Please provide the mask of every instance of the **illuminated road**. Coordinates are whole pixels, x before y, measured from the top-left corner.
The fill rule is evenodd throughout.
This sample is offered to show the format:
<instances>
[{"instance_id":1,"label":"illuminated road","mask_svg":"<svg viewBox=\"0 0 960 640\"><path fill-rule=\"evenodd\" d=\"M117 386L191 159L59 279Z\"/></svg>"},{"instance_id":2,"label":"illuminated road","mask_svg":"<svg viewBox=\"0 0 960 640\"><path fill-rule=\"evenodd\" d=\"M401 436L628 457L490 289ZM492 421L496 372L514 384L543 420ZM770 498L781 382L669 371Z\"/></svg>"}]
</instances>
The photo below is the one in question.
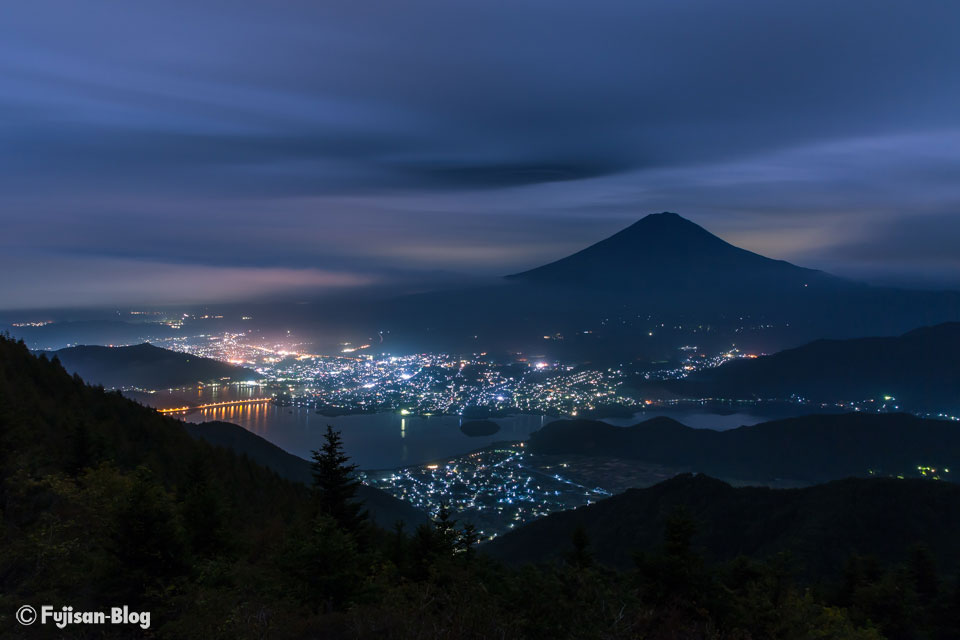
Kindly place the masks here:
<instances>
[{"instance_id":1,"label":"illuminated road","mask_svg":"<svg viewBox=\"0 0 960 640\"><path fill-rule=\"evenodd\" d=\"M254 398L252 399L247 399L203 404L199 405L160 409L156 410L162 414L184 414L198 410L256 404L270 403L273 398Z\"/></svg>"}]
</instances>

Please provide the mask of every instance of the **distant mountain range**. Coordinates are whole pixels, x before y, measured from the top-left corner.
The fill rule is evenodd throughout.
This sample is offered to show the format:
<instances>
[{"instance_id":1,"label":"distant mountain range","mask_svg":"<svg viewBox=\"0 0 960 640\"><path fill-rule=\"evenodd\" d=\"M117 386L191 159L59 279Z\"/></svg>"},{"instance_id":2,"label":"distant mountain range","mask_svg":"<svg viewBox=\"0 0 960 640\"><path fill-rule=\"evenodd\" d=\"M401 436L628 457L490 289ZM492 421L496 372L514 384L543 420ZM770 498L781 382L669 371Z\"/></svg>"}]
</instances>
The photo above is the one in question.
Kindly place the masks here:
<instances>
[{"instance_id":1,"label":"distant mountain range","mask_svg":"<svg viewBox=\"0 0 960 640\"><path fill-rule=\"evenodd\" d=\"M960 425L947 421L923 419L904 414L875 414L852 413L837 415L815 415L772 421L725 431L689 428L669 418L655 418L630 427L617 427L597 421L555 421L530 435L528 450L533 453L602 456L635 460L702 473L732 481L762 483L786 480L801 484L824 482L852 476L891 475L919 476L918 467L932 467L945 480L960 481Z\"/></svg>"},{"instance_id":2,"label":"distant mountain range","mask_svg":"<svg viewBox=\"0 0 960 640\"><path fill-rule=\"evenodd\" d=\"M215 360L160 348L144 342L139 345L122 347L80 346L62 349L52 353L70 373L76 373L88 383L117 388L168 389L197 384L198 382L243 381L260 379L260 375L254 371Z\"/></svg>"},{"instance_id":3,"label":"distant mountain range","mask_svg":"<svg viewBox=\"0 0 960 640\"><path fill-rule=\"evenodd\" d=\"M7 332L18 339L22 339L29 348L37 350L53 350L79 344L97 345L116 344L133 344L159 340L176 336L178 331L167 324L160 322L128 322L111 319L81 320L48 322L33 326L15 325L0 326L0 330Z\"/></svg>"},{"instance_id":4,"label":"distant mountain range","mask_svg":"<svg viewBox=\"0 0 960 640\"><path fill-rule=\"evenodd\" d=\"M486 545L485 550L495 557L515 563L541 562L561 559L572 547L570 538L578 526L584 529L591 543L590 548L601 563L624 568L633 566L633 553L654 551L663 541L666 521L681 507L698 528L693 543L712 561L726 561L741 556L763 558L787 551L799 570L810 577L837 576L852 553L871 556L885 562L905 561L913 545L923 543L934 553L941 571L955 571L960 565L960 485L916 480L876 479L848 479L802 489L736 488L708 476L685 474L645 489L636 489L572 511L559 512L523 526Z\"/></svg>"},{"instance_id":5,"label":"distant mountain range","mask_svg":"<svg viewBox=\"0 0 960 640\"><path fill-rule=\"evenodd\" d=\"M960 412L960 323L947 323L912 331L896 337L880 337L843 340L819 340L803 346L756 359L734 360L717 368L701 371L684 380L659 384L661 388L673 394L697 397L719 397L733 399L788 398L794 395L818 402L854 401L872 398L882 403L884 396L892 398L887 404L901 404L912 410Z\"/></svg>"},{"instance_id":6,"label":"distant mountain range","mask_svg":"<svg viewBox=\"0 0 960 640\"><path fill-rule=\"evenodd\" d=\"M388 317L377 318L380 328L388 328L391 340L416 344L447 344L553 353L575 358L663 359L673 357L679 345L728 346L732 342L771 352L823 337L842 338L899 333L918 326L960 320L960 294L874 287L765 257L731 245L675 213L650 214L624 230L577 253L544 266L506 277L499 285L418 294L395 300Z\"/></svg>"},{"instance_id":7,"label":"distant mountain range","mask_svg":"<svg viewBox=\"0 0 960 640\"><path fill-rule=\"evenodd\" d=\"M287 452L279 447L235 424L217 421L196 424L183 423L188 433L211 444L225 448L273 471L283 478L309 486L314 482L310 462ZM391 529L397 521L404 521L410 529L429 521L427 514L381 490L361 484L355 497L364 504L374 522L385 529Z\"/></svg>"}]
</instances>

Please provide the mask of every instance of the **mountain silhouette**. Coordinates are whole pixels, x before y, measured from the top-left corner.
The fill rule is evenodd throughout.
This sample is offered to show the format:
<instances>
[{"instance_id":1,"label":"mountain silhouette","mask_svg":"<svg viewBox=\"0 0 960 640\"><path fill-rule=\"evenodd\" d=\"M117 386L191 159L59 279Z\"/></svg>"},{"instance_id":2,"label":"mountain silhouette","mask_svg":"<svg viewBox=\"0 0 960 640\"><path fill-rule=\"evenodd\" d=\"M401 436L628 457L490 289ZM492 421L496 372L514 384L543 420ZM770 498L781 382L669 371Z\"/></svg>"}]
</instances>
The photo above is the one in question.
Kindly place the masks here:
<instances>
[{"instance_id":1,"label":"mountain silhouette","mask_svg":"<svg viewBox=\"0 0 960 640\"><path fill-rule=\"evenodd\" d=\"M648 215L625 229L578 252L545 265L501 278L495 284L421 293L402 297L375 312L368 329L388 336L392 344L409 349L496 350L541 354L569 360L662 362L676 358L679 346L694 344L710 352L736 346L766 353L797 346L815 339L899 334L919 326L960 320L960 293L945 291L917 291L873 286L770 258L736 247L679 215L667 212Z\"/></svg>"},{"instance_id":2,"label":"mountain silhouette","mask_svg":"<svg viewBox=\"0 0 960 640\"><path fill-rule=\"evenodd\" d=\"M679 512L694 522L694 545L713 561L730 561L739 556L762 558L786 552L806 576L836 576L852 553L871 556L886 563L902 562L918 542L929 546L942 568L953 570L960 562L960 548L955 541L960 532L960 485L916 479L850 478L801 489L775 489L732 486L709 476L684 474L648 488L634 489L582 508L555 513L516 529L484 546L489 555L517 564L557 561L569 551L573 532L582 527L599 563L622 568L635 567L635 553L652 551L662 543L667 521Z\"/></svg>"},{"instance_id":3,"label":"mountain silhouette","mask_svg":"<svg viewBox=\"0 0 960 640\"><path fill-rule=\"evenodd\" d=\"M555 285L580 285L617 289L656 288L683 286L701 288L707 285L741 285L745 282L800 286L813 283L850 284L823 272L796 266L784 261L771 259L737 247L719 238L700 226L674 213L666 212L647 216L621 231L574 254L543 266L507 277L508 279Z\"/></svg>"},{"instance_id":4,"label":"mountain silhouette","mask_svg":"<svg viewBox=\"0 0 960 640\"><path fill-rule=\"evenodd\" d=\"M233 382L260 379L260 373L212 359L165 349L146 343L137 345L118 347L84 345L62 349L53 353L68 372L78 374L88 383L117 388L165 389L205 382L229 380Z\"/></svg>"},{"instance_id":5,"label":"mountain silhouette","mask_svg":"<svg viewBox=\"0 0 960 640\"><path fill-rule=\"evenodd\" d=\"M802 397L815 402L840 402L872 399L879 405L887 396L887 404L898 404L913 410L960 412L960 322L919 328L899 336L817 341L756 359L740 359L692 375L687 379L660 383L659 387L668 393L689 397L720 397L730 399L760 399Z\"/></svg>"},{"instance_id":6,"label":"mountain silhouette","mask_svg":"<svg viewBox=\"0 0 960 640\"><path fill-rule=\"evenodd\" d=\"M846 413L834 415L810 415L771 421L724 431L691 428L666 417L653 418L630 427L618 427L603 422L587 420L560 420L551 422L531 435L526 449L534 454L557 455L589 455L631 460L705 473L722 479L764 484L785 480L797 484L824 482L848 477L873 475L919 477L918 466L956 470L960 456L960 429L951 421L920 418L905 414ZM945 472L943 479L956 482L955 473Z\"/></svg>"}]
</instances>

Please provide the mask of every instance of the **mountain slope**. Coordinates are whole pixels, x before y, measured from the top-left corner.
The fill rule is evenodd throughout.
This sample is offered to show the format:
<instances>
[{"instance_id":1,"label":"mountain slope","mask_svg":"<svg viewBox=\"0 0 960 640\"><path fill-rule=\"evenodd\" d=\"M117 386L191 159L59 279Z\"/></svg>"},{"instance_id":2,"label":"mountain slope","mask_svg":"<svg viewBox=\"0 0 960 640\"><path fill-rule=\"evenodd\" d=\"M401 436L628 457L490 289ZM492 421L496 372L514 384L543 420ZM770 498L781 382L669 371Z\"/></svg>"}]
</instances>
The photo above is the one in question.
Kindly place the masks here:
<instances>
[{"instance_id":1,"label":"mountain slope","mask_svg":"<svg viewBox=\"0 0 960 640\"><path fill-rule=\"evenodd\" d=\"M57 362L31 355L25 346L0 337L0 568L0 624L15 630L13 614L23 603L68 602L78 611L98 611L108 602L151 613L150 628L118 627L106 635L189 639L262 637L293 638L504 638L607 637L611 638L770 637L771 623L800 637L878 639L866 621L879 597L870 598L848 617L843 606L818 596L814 600L788 584L785 597L765 598L774 566L751 564L752 577L741 573L717 583L717 599L674 593L669 600L652 598L677 584L667 573L648 578L638 591L634 575L573 567L517 571L453 549L448 525L419 529L412 538L371 529L356 533L319 514L305 486L286 480L249 459L190 437L181 423L68 375ZM899 629L918 619L933 620L926 627L945 631L904 637L951 637L957 622L936 614L954 601L945 588L942 595L885 617L885 627ZM79 622L66 631L40 625L40 637L103 635ZM922 490L910 490L916 503L955 514L952 504L930 499ZM938 553L940 532L953 535L949 521L932 530L927 538ZM858 594L885 580L883 570L856 585ZM911 597L916 591L907 582L895 597ZM888 530L863 532L885 540Z\"/></svg>"},{"instance_id":2,"label":"mountain slope","mask_svg":"<svg viewBox=\"0 0 960 640\"><path fill-rule=\"evenodd\" d=\"M188 433L211 444L226 448L272 470L283 478L309 486L313 483L312 470L308 461L287 452L264 439L232 423L215 421L197 424L183 423ZM429 521L425 513L381 490L365 485L359 485L356 498L363 502L373 521L385 529L391 529L397 521L404 521L410 530Z\"/></svg>"},{"instance_id":3,"label":"mountain slope","mask_svg":"<svg viewBox=\"0 0 960 640\"><path fill-rule=\"evenodd\" d=\"M897 401L913 410L937 410L960 411L960 323L947 323L936 326L920 328L896 337L882 337L845 340L821 340L799 347L756 359L732 361L717 368L700 372L683 381L665 386L681 394L742 399L755 398L788 398L793 394L815 401L836 402L893 396Z\"/></svg>"},{"instance_id":4,"label":"mountain slope","mask_svg":"<svg viewBox=\"0 0 960 640\"><path fill-rule=\"evenodd\" d=\"M761 559L788 550L808 576L836 575L851 553L873 556L888 563L904 560L912 546L922 542L932 550L942 570L951 571L960 566L960 485L915 480L875 479L849 479L802 489L735 488L714 478L685 474L646 489L634 489L580 509L553 514L500 537L485 547L492 556L516 563L556 560L569 550L571 537L578 525L585 529L598 560L613 566L630 567L636 551L653 551L662 542L665 522L682 507L699 527L693 542L713 561L731 560L739 554Z\"/></svg>"},{"instance_id":5,"label":"mountain slope","mask_svg":"<svg viewBox=\"0 0 960 640\"><path fill-rule=\"evenodd\" d=\"M851 476L884 475L918 476L918 465L939 469L960 469L960 425L946 421L922 419L904 414L872 414L853 413L840 415L814 415L762 423L721 432L707 429L692 429L668 418L657 418L629 427L618 427L595 421L556 421L533 433L527 447L532 453L597 455L636 460L699 472L728 479L761 483L782 480L810 483L823 482ZM957 472L941 471L944 479L958 481Z\"/></svg>"},{"instance_id":6,"label":"mountain slope","mask_svg":"<svg viewBox=\"0 0 960 640\"><path fill-rule=\"evenodd\" d=\"M78 374L87 382L113 388L166 389L214 381L242 381L259 379L260 375L253 371L211 359L169 350L145 343L136 346L114 347L84 345L57 350L54 354L69 372Z\"/></svg>"},{"instance_id":7,"label":"mountain slope","mask_svg":"<svg viewBox=\"0 0 960 640\"><path fill-rule=\"evenodd\" d=\"M309 463L286 452L235 425L221 423L189 424L161 415L119 395L88 386L76 376L72 377L55 361L34 357L21 345L0 337L0 456L0 473L8 474L26 466L25 460L37 460L39 474L63 468L76 469L107 463L126 471L148 466L156 480L172 487L191 483L191 468L199 463L207 464L243 513L264 510L272 512L287 507L299 509L308 494L302 483L310 478ZM384 492L364 486L360 499L370 499L371 514L391 527L404 513L422 522L422 515Z\"/></svg>"},{"instance_id":8,"label":"mountain slope","mask_svg":"<svg viewBox=\"0 0 960 640\"><path fill-rule=\"evenodd\" d=\"M899 333L917 326L960 320L960 293L915 291L870 286L765 257L731 245L673 212L649 215L611 237L555 262L504 278L498 284L405 296L392 302L389 315L369 321L371 332L383 331L392 344L406 348L503 349L579 360L660 361L674 357L678 346L695 344L708 351L729 348L730 344L766 352L777 351L823 337L842 338Z\"/></svg>"},{"instance_id":9,"label":"mountain slope","mask_svg":"<svg viewBox=\"0 0 960 640\"><path fill-rule=\"evenodd\" d=\"M625 229L572 255L540 267L507 277L511 279L557 285L585 285L619 289L631 289L639 287L661 289L685 285L699 287L709 284L778 283L782 285L819 283L839 285L844 282L825 273L796 266L784 261L771 259L729 244L698 225L674 213L665 212L647 216Z\"/></svg>"},{"instance_id":10,"label":"mountain slope","mask_svg":"<svg viewBox=\"0 0 960 640\"><path fill-rule=\"evenodd\" d=\"M7 332L16 339L22 339L29 348L37 350L54 350L80 344L134 344L174 337L178 331L161 322L140 322L136 323L114 320L74 320L51 322L37 326L15 326L11 325L0 327L3 332Z\"/></svg>"}]
</instances>

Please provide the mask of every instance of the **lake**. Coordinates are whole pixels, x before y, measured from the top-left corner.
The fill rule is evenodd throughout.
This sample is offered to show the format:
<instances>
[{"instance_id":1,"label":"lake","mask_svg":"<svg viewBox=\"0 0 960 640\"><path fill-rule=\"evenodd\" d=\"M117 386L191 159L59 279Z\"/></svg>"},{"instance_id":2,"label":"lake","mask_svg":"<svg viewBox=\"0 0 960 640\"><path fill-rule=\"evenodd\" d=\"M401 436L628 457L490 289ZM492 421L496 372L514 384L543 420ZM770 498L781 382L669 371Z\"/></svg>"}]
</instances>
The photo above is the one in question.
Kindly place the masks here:
<instances>
[{"instance_id":1,"label":"lake","mask_svg":"<svg viewBox=\"0 0 960 640\"><path fill-rule=\"evenodd\" d=\"M433 416L429 417L403 416L397 413L383 413L328 417L314 413L314 409L266 404L206 409L188 414L185 419L191 422L218 420L237 424L295 455L308 458L311 451L320 447L328 423L341 432L346 453L363 469L381 469L401 467L465 453L497 441L508 440L522 440L552 419L539 416L521 415L495 420L502 428L494 436L468 437L460 431L461 418L453 416Z\"/></svg>"},{"instance_id":2,"label":"lake","mask_svg":"<svg viewBox=\"0 0 960 640\"><path fill-rule=\"evenodd\" d=\"M237 424L295 455L309 459L311 451L319 447L328 424L341 431L346 452L362 469L386 469L407 466L466 453L496 441L525 439L534 431L557 418L549 416L521 415L494 419L502 429L492 436L468 437L460 431L461 418L454 416L402 416L396 412L329 417L317 414L308 408L259 404L199 410L186 415L185 419L191 422L219 420ZM695 428L729 429L770 419L770 414L743 410L732 413L712 413L696 405L690 408L673 408L644 411L631 418L611 418L604 421L619 426L627 426L657 416L668 416Z\"/></svg>"}]
</instances>

